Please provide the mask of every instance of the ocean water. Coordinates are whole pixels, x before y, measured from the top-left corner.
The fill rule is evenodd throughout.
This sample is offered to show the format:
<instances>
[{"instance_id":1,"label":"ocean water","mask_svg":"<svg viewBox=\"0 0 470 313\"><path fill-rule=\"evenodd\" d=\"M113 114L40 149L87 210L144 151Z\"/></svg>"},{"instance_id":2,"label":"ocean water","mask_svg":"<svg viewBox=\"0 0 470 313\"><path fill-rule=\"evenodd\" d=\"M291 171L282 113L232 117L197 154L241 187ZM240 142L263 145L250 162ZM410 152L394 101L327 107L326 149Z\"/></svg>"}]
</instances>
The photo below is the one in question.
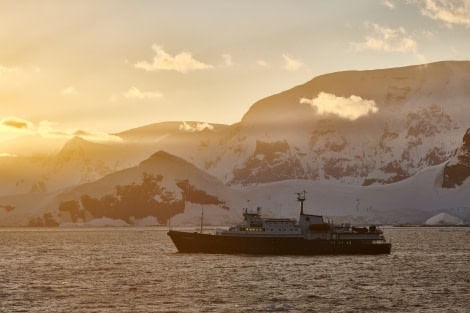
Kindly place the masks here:
<instances>
[{"instance_id":1,"label":"ocean water","mask_svg":"<svg viewBox=\"0 0 470 313\"><path fill-rule=\"evenodd\" d=\"M279 312L470 312L470 228L385 228L385 234L393 243L391 255L365 256L263 256L184 254L177 253L164 228L0 228L0 312Z\"/></svg>"}]
</instances>

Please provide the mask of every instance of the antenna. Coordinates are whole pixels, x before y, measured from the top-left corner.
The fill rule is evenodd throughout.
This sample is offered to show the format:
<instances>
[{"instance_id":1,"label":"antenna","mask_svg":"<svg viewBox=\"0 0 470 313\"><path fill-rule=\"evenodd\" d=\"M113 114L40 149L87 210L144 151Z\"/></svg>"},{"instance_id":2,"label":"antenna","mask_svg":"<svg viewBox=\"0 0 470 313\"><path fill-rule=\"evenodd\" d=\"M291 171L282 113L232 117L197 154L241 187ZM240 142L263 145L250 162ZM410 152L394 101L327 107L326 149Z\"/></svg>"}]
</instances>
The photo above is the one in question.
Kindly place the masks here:
<instances>
[{"instance_id":1,"label":"antenna","mask_svg":"<svg viewBox=\"0 0 470 313\"><path fill-rule=\"evenodd\" d=\"M303 209L303 203L306 199L306 195L305 197L306 192L305 190L302 192L297 193L298 196L297 201L301 202L300 203L300 215L303 215L304 214Z\"/></svg>"}]
</instances>

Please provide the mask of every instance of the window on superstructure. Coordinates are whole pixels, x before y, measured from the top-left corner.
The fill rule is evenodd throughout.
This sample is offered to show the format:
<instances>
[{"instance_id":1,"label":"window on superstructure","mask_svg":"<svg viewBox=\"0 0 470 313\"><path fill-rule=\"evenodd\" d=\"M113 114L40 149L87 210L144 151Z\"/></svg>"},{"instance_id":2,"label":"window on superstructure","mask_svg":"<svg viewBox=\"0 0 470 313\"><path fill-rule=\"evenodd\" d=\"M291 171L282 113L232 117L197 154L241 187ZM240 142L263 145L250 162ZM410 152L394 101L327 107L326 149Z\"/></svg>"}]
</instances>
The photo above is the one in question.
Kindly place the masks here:
<instances>
[{"instance_id":1,"label":"window on superstructure","mask_svg":"<svg viewBox=\"0 0 470 313\"><path fill-rule=\"evenodd\" d=\"M264 232L265 230L265 228L259 227L247 227L245 228L241 228L242 231L257 232Z\"/></svg>"}]
</instances>

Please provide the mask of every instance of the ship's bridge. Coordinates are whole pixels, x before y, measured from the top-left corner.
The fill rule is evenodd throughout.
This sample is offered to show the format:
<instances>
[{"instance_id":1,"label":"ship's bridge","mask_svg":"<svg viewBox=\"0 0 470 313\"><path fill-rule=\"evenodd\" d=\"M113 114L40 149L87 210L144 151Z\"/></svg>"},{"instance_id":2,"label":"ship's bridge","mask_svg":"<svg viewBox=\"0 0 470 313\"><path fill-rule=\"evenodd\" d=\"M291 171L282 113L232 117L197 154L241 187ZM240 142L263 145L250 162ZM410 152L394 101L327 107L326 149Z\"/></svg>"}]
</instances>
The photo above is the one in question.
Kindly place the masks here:
<instances>
[{"instance_id":1,"label":"ship's bridge","mask_svg":"<svg viewBox=\"0 0 470 313\"><path fill-rule=\"evenodd\" d=\"M321 224L325 223L323 216L319 215L315 215L301 214L299 218L299 223L300 227L306 229L312 224Z\"/></svg>"}]
</instances>

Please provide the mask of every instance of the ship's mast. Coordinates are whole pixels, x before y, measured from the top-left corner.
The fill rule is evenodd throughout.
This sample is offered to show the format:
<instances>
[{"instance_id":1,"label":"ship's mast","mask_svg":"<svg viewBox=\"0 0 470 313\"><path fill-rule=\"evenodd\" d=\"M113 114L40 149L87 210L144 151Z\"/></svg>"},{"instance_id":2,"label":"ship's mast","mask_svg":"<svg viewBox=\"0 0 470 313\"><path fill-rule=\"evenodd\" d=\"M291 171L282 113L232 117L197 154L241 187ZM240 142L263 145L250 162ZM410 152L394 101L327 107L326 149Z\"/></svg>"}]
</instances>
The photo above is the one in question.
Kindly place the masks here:
<instances>
[{"instance_id":1,"label":"ship's mast","mask_svg":"<svg viewBox=\"0 0 470 313\"><path fill-rule=\"evenodd\" d=\"M203 227L203 217L204 213L203 212L203 208L201 208L201 219L200 228L200 232L202 235Z\"/></svg>"},{"instance_id":2,"label":"ship's mast","mask_svg":"<svg viewBox=\"0 0 470 313\"><path fill-rule=\"evenodd\" d=\"M297 201L301 202L300 203L300 215L303 215L304 214L303 209L303 203L306 199L305 195L306 193L306 191L304 191L296 194L298 195Z\"/></svg>"}]
</instances>

